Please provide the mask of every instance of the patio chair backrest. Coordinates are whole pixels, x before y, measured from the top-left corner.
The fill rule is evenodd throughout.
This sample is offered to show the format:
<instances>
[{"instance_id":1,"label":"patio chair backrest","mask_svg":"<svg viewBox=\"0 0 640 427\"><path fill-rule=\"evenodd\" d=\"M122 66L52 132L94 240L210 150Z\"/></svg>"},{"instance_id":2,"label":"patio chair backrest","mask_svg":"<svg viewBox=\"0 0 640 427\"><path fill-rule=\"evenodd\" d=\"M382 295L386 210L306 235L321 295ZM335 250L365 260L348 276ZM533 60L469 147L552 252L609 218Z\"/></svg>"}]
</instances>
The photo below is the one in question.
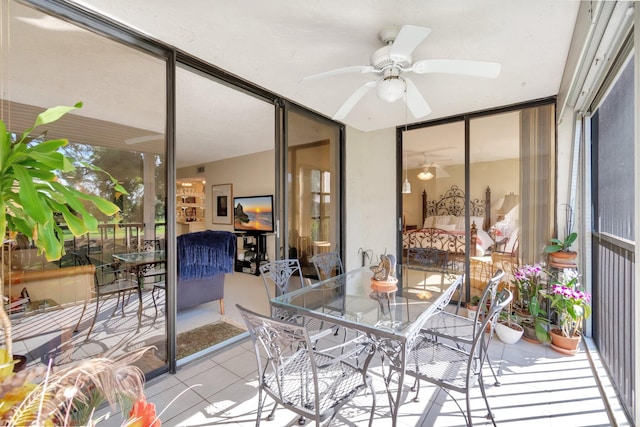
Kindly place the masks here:
<instances>
[{"instance_id":1,"label":"patio chair backrest","mask_svg":"<svg viewBox=\"0 0 640 427\"><path fill-rule=\"evenodd\" d=\"M448 288L442 298L440 305L436 308L439 310L443 310L447 307L456 291L462 291L462 286L464 283L465 274L460 274L456 279L453 285Z\"/></svg>"},{"instance_id":2,"label":"patio chair backrest","mask_svg":"<svg viewBox=\"0 0 640 427\"><path fill-rule=\"evenodd\" d=\"M479 358L480 363L478 364L476 374L479 374L482 367L488 356L488 347L493 337L494 328L501 311L508 306L512 299L512 292L505 288L501 292L496 294L492 299L488 309L481 320L481 325L478 329L474 331L474 339L469 353ZM489 333L485 333L488 329Z\"/></svg>"},{"instance_id":3,"label":"patio chair backrest","mask_svg":"<svg viewBox=\"0 0 640 427\"><path fill-rule=\"evenodd\" d=\"M344 270L340 255L336 252L327 252L314 255L311 260L315 268L318 279L322 281L338 275L343 274Z\"/></svg>"},{"instance_id":4,"label":"patio chair backrest","mask_svg":"<svg viewBox=\"0 0 640 427\"><path fill-rule=\"evenodd\" d=\"M443 272L447 270L448 264L448 256L449 252L430 247L410 247L407 249L406 262L406 267L410 269L433 272Z\"/></svg>"},{"instance_id":5,"label":"patio chair backrest","mask_svg":"<svg viewBox=\"0 0 640 427\"><path fill-rule=\"evenodd\" d=\"M505 274L503 270L498 269L489 280L481 296L479 303L479 308L476 315L476 321L481 322L483 317L492 301L494 300L496 295L498 286L502 279Z\"/></svg>"},{"instance_id":6,"label":"patio chair backrest","mask_svg":"<svg viewBox=\"0 0 640 427\"><path fill-rule=\"evenodd\" d=\"M258 314L236 305L241 316L248 329L253 343L258 369L259 393L265 392L279 404L303 416L315 419L317 425L333 416L344 403L354 397L357 391L365 387L362 370L348 364L336 357L315 351L305 327ZM262 405L258 410L258 426L261 415ZM265 402L259 397L259 406Z\"/></svg>"},{"instance_id":7,"label":"patio chair backrest","mask_svg":"<svg viewBox=\"0 0 640 427\"><path fill-rule=\"evenodd\" d=\"M298 259L286 259L282 260L276 260L260 266L259 270L264 282L268 298L270 301L272 297L290 292L290 291L302 288L304 285L301 269ZM275 285L275 296L271 292L271 285Z\"/></svg>"}]
</instances>

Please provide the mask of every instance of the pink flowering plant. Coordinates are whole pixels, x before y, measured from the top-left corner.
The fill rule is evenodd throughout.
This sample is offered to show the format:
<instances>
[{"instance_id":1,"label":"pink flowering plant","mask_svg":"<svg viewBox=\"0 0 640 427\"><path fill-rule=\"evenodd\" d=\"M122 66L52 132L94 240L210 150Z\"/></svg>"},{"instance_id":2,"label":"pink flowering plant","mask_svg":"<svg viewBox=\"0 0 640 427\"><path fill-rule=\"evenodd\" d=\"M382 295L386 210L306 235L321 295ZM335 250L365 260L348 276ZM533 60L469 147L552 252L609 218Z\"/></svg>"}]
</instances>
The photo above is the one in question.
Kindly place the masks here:
<instances>
[{"instance_id":1,"label":"pink flowering plant","mask_svg":"<svg viewBox=\"0 0 640 427\"><path fill-rule=\"evenodd\" d=\"M577 272L573 270L568 270L560 274L557 283L553 284L546 297L550 299L551 303L551 308L556 310L558 317L559 326L564 337L573 337L581 331L583 321L590 316L592 311L590 303L591 299L591 295L583 290L579 280L579 276Z\"/></svg>"},{"instance_id":2,"label":"pink flowering plant","mask_svg":"<svg viewBox=\"0 0 640 427\"><path fill-rule=\"evenodd\" d=\"M547 317L547 313L541 308L541 295L540 290L545 287L549 276L540 263L530 265L525 265L513 271L514 279L512 282L518 290L518 299L517 304L520 308L529 312L530 318L523 321L532 323L535 329L536 338L541 342L549 342L550 338L547 329L548 322Z\"/></svg>"},{"instance_id":3,"label":"pink flowering plant","mask_svg":"<svg viewBox=\"0 0 640 427\"><path fill-rule=\"evenodd\" d=\"M531 315L536 316L540 310L539 291L545 286L547 274L539 263L531 265L525 265L514 270L513 274L514 278L513 282L516 286L518 290L518 301L520 308L527 309Z\"/></svg>"}]
</instances>

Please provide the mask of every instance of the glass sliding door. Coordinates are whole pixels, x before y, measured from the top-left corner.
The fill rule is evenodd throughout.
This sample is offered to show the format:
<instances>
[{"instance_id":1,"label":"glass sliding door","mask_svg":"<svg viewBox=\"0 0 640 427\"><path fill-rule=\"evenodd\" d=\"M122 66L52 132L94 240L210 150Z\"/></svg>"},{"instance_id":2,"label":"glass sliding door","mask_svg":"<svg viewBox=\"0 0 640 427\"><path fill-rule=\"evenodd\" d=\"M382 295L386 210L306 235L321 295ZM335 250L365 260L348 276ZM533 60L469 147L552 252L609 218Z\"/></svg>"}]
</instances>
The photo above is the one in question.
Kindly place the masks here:
<instances>
[{"instance_id":1,"label":"glass sliding door","mask_svg":"<svg viewBox=\"0 0 640 427\"><path fill-rule=\"evenodd\" d=\"M142 250L146 240L157 242L161 248L165 240L167 178L166 155L166 59L141 48L133 48L13 1L2 3L2 14L8 25L2 27L0 80L2 84L1 115L8 128L16 133L26 130L41 111L57 105L72 105L81 100L85 105L46 128L46 134L42 139L66 138L70 143L62 149L69 157L109 171L126 190L126 194L118 191L102 174L78 164L75 171L57 176L60 183L114 202L122 210L111 218L94 211L100 224L96 231L77 237L68 232L63 234L65 251L61 260L49 261L39 254L29 236L18 235L3 246L3 295L15 303L10 308L13 330L14 353L26 356L28 365L47 363L50 358L56 366L83 359L106 355L113 357L150 344L163 348L167 334L162 315L157 317L150 290L118 257ZM108 279L101 273L108 269L133 286L129 295L106 295L98 286ZM167 365L166 355L151 353L138 363L146 373ZM60 226L65 231L68 227L61 219Z\"/></svg>"},{"instance_id":2,"label":"glass sliding door","mask_svg":"<svg viewBox=\"0 0 640 427\"><path fill-rule=\"evenodd\" d=\"M273 209L259 216L248 204L258 201L268 201L276 192L274 105L221 81L214 76L185 64L179 63L176 69L176 189L175 220L178 243L177 255L178 273L176 288L169 291L176 304L177 359L185 360L192 355L235 338L246 331L235 326L244 324L235 304L257 312L269 313L269 305L263 282L259 275L259 265L275 258L275 233L271 232ZM202 246L206 237L209 246L223 245L227 237L233 239L237 249L233 254L226 252L195 260L197 265L215 271L229 260L230 254L232 270L197 282L179 277L183 264L180 242L189 241ZM242 216L252 215L251 221L242 222ZM203 234L204 230L218 233Z\"/></svg>"},{"instance_id":3,"label":"glass sliding door","mask_svg":"<svg viewBox=\"0 0 640 427\"><path fill-rule=\"evenodd\" d=\"M402 240L402 264L407 267L403 272L403 287L411 289L423 289L433 286L439 287L464 271L465 221L465 127L462 119L423 127L402 132L403 152L406 164L404 176L411 186L403 186L402 207L403 235Z\"/></svg>"},{"instance_id":4,"label":"glass sliding door","mask_svg":"<svg viewBox=\"0 0 640 427\"><path fill-rule=\"evenodd\" d=\"M542 250L552 233L554 224L555 176L555 128L553 99L497 111L445 119L402 131L403 174L398 188L402 190L402 238L403 262L410 270L412 259L407 253L411 247L447 248L447 267L442 269L451 272L468 272L466 297L481 293L493 272L499 268L510 272L518 264L544 261ZM424 274L422 280L429 280Z\"/></svg>"},{"instance_id":5,"label":"glass sliding door","mask_svg":"<svg viewBox=\"0 0 640 427\"><path fill-rule=\"evenodd\" d=\"M281 258L298 258L305 274L311 276L315 274L311 259L314 255L327 252L335 252L342 253L341 240L341 227L340 196L341 192L339 127L333 123L293 110L286 110L285 130L286 140L285 161L286 177L283 190L285 205L285 224L283 229Z\"/></svg>"},{"instance_id":6,"label":"glass sliding door","mask_svg":"<svg viewBox=\"0 0 640 427\"><path fill-rule=\"evenodd\" d=\"M520 206L520 111L512 111L503 113L486 115L470 119L469 170L469 190L471 198L484 201L484 210L476 221L470 220L476 227L475 256L470 257L470 277L478 290L483 290L490 278L497 269L503 270L508 275L504 282L509 282L513 279L512 272L519 264Z\"/></svg>"}]
</instances>

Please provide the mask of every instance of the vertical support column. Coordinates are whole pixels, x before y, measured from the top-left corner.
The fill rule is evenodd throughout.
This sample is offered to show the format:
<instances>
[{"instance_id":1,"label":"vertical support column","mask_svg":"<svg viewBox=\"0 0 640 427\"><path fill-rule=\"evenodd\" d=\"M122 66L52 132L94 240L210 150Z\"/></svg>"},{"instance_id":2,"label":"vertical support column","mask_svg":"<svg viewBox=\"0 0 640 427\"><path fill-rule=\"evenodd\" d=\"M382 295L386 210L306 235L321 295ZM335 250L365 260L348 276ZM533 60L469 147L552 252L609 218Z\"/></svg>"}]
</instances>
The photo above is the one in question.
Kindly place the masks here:
<instances>
[{"instance_id":1,"label":"vertical support column","mask_svg":"<svg viewBox=\"0 0 640 427\"><path fill-rule=\"evenodd\" d=\"M143 177L144 187L143 206L144 240L151 240L155 239L155 201L156 197L155 172L155 167L154 156L150 154L143 154ZM140 242L138 242L138 247L140 247Z\"/></svg>"}]
</instances>

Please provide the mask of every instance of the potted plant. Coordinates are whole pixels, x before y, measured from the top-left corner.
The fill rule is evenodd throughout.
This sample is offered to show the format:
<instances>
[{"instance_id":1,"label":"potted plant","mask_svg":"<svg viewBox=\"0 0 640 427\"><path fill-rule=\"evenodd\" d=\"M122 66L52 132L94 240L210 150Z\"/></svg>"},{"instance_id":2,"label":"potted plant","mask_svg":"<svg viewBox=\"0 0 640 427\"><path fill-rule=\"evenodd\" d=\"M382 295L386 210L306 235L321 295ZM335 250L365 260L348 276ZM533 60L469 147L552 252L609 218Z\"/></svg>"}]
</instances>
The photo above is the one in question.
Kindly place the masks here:
<instances>
[{"instance_id":1,"label":"potted plant","mask_svg":"<svg viewBox=\"0 0 640 427\"><path fill-rule=\"evenodd\" d=\"M512 312L511 303L507 312L503 311L500 315L499 319L495 326L495 331L501 341L502 341L506 344L516 344L524 334L524 328L516 322L516 316Z\"/></svg>"},{"instance_id":2,"label":"potted plant","mask_svg":"<svg viewBox=\"0 0 640 427\"><path fill-rule=\"evenodd\" d=\"M496 333L500 339L502 341L506 344L516 344L524 334L524 328L519 323L518 317L514 311L514 301L512 298L509 303L508 308L500 313L499 318L494 327ZM503 285L511 290L513 287L513 283L506 282L502 282ZM513 269L511 273L513 275Z\"/></svg>"},{"instance_id":3,"label":"potted plant","mask_svg":"<svg viewBox=\"0 0 640 427\"><path fill-rule=\"evenodd\" d=\"M110 217L120 210L116 205L98 196L84 193L71 186L64 186L59 180L62 174L70 172L76 168L74 164L104 173L112 183L116 191L127 194L123 187L110 175L98 167L84 163L79 163L57 151L69 142L65 139L46 140L42 136L32 137L32 132L38 127L54 122L69 112L82 107L82 102L72 107L64 106L53 107L39 114L33 126L20 134L8 130L4 122L0 119L0 212L5 212L0 217L0 236L15 236L18 232L31 237L36 248L43 253L48 261L58 260L64 254L64 242L63 231L56 220L57 215L61 216L73 235L78 236L98 229L98 221L87 209L83 201L91 204ZM8 360L13 360L11 333L11 323L2 303L0 306L0 321L4 330L6 349ZM0 291L4 295L3 282ZM4 281L4 273L0 279Z\"/></svg>"},{"instance_id":4,"label":"potted plant","mask_svg":"<svg viewBox=\"0 0 640 427\"><path fill-rule=\"evenodd\" d=\"M546 285L547 273L539 263L531 265L525 265L514 270L513 274L515 279L512 282L515 286L518 292L518 296L516 302L515 312L519 318L520 325L524 328L524 339L530 342L549 342L550 340L547 329L548 321L546 311L542 309L541 304L542 296L541 291Z\"/></svg>"},{"instance_id":5,"label":"potted plant","mask_svg":"<svg viewBox=\"0 0 640 427\"><path fill-rule=\"evenodd\" d=\"M564 239L554 238L550 238L550 244L544 247L543 252L550 255L550 261L559 264L559 266L568 265L573 266L573 261L577 256L577 252L572 250L572 246L577 238L577 233L573 231L573 210L570 205L566 205L566 223L565 225L566 235Z\"/></svg>"},{"instance_id":6,"label":"potted plant","mask_svg":"<svg viewBox=\"0 0 640 427\"><path fill-rule=\"evenodd\" d=\"M478 308L479 307L480 297L476 295L475 295L473 296L472 296L470 301L466 303L467 315L468 319L475 319Z\"/></svg>"},{"instance_id":7,"label":"potted plant","mask_svg":"<svg viewBox=\"0 0 640 427\"><path fill-rule=\"evenodd\" d=\"M550 332L551 338L551 347L564 354L576 354L581 340L581 332L583 321L589 317L592 311L590 305L591 295L581 289L582 287L578 280L579 276L576 270L567 269L559 274L559 278L549 291L545 296L551 301L551 308L555 310L558 318L558 328L552 328Z\"/></svg>"},{"instance_id":8,"label":"potted plant","mask_svg":"<svg viewBox=\"0 0 640 427\"><path fill-rule=\"evenodd\" d=\"M578 253L572 250L572 245L577 238L577 232L571 232L562 240L553 237L550 241L552 243L544 247L544 253L550 254L551 260L562 264L575 259Z\"/></svg>"}]
</instances>

